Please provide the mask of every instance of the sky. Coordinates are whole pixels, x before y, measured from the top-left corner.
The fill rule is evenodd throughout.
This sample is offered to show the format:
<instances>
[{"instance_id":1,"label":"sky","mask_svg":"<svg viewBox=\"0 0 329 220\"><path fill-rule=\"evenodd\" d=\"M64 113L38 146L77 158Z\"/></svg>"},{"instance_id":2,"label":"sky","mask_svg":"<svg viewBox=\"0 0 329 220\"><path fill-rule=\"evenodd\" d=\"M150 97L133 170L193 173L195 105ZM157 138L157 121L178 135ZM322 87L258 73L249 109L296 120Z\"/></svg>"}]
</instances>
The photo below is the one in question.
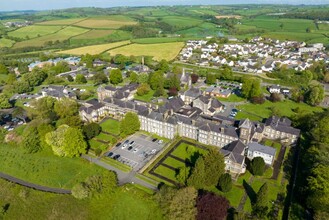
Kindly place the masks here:
<instances>
[{"instance_id":1,"label":"sky","mask_svg":"<svg viewBox=\"0 0 329 220\"><path fill-rule=\"evenodd\" d=\"M202 5L213 4L219 5L230 4L329 4L329 0L0 0L0 11L25 10L40 10L59 9L75 7L104 7L104 8L120 6L145 6L168 5L187 5L198 4Z\"/></svg>"}]
</instances>

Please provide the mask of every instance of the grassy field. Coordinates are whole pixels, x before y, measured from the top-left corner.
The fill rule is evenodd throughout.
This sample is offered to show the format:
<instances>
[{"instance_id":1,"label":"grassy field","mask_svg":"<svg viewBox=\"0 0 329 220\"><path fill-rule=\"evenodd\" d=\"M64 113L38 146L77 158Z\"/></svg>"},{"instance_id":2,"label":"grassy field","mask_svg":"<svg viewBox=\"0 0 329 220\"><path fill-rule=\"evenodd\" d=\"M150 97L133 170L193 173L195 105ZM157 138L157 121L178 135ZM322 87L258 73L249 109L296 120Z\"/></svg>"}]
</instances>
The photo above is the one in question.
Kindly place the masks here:
<instances>
[{"instance_id":1,"label":"grassy field","mask_svg":"<svg viewBox=\"0 0 329 220\"><path fill-rule=\"evenodd\" d=\"M136 94L134 97L134 99L146 102L150 102L152 99L155 92L156 91L152 90L150 92L142 96L140 96Z\"/></svg>"},{"instance_id":2,"label":"grassy field","mask_svg":"<svg viewBox=\"0 0 329 220\"><path fill-rule=\"evenodd\" d=\"M160 37L158 38L147 38L133 39L132 41L133 43L144 44L156 44L161 43L178 42L183 42L188 39L184 38L176 38L164 37Z\"/></svg>"},{"instance_id":3,"label":"grassy field","mask_svg":"<svg viewBox=\"0 0 329 220\"><path fill-rule=\"evenodd\" d=\"M163 59L168 60L172 60L177 56L184 45L184 43L182 42L174 42L172 43L150 44L134 44L107 51L112 55L121 54L127 56L132 56L130 55L139 56L152 56L154 60L158 60L158 61Z\"/></svg>"},{"instance_id":4,"label":"grassy field","mask_svg":"<svg viewBox=\"0 0 329 220\"><path fill-rule=\"evenodd\" d=\"M171 25L174 26L181 28L189 27L198 25L202 23L202 20L199 20L194 18L179 16L167 16L163 18L162 21Z\"/></svg>"},{"instance_id":5,"label":"grassy field","mask_svg":"<svg viewBox=\"0 0 329 220\"><path fill-rule=\"evenodd\" d=\"M219 101L234 102L240 102L245 101L247 100L241 97L236 95L237 94L233 94L231 95L227 98L223 98L219 97L218 99Z\"/></svg>"},{"instance_id":6,"label":"grassy field","mask_svg":"<svg viewBox=\"0 0 329 220\"><path fill-rule=\"evenodd\" d=\"M214 36L218 36L221 31L221 29L217 27L217 25L210 23L202 23L195 27L194 27L180 31L178 31L179 34L190 37L201 37Z\"/></svg>"},{"instance_id":7,"label":"grassy field","mask_svg":"<svg viewBox=\"0 0 329 220\"><path fill-rule=\"evenodd\" d=\"M102 128L103 131L113 134L118 135L120 132L120 122L113 119L109 119L104 122L100 124Z\"/></svg>"},{"instance_id":8,"label":"grassy field","mask_svg":"<svg viewBox=\"0 0 329 220\"><path fill-rule=\"evenodd\" d=\"M171 157L167 157L163 163L176 168L184 167L185 165L186 164L182 162Z\"/></svg>"},{"instance_id":9,"label":"grassy field","mask_svg":"<svg viewBox=\"0 0 329 220\"><path fill-rule=\"evenodd\" d=\"M263 118L268 118L271 114L272 113L271 108L275 108L276 109L280 112L282 116L285 116L290 117L294 115L293 109L299 108L301 111L305 113L314 111L317 112L322 111L324 110L320 107L313 107L308 105L304 103L296 103L290 100L285 100L280 102L274 103L267 101L266 100L264 104L247 104L238 106L236 107L242 111L238 113L236 119L240 119L247 118L247 117L252 120L260 120Z\"/></svg>"},{"instance_id":10,"label":"grassy field","mask_svg":"<svg viewBox=\"0 0 329 220\"><path fill-rule=\"evenodd\" d=\"M3 47L10 47L16 42L9 39L1 38L0 38L0 48Z\"/></svg>"},{"instance_id":11,"label":"grassy field","mask_svg":"<svg viewBox=\"0 0 329 220\"><path fill-rule=\"evenodd\" d=\"M45 193L33 190L17 185L5 181L0 179L0 191L1 199L5 204L9 204L9 207L4 219L130 219L134 220L145 219L149 220L153 219L158 220L162 220L162 214L160 209L154 200L151 195L138 188L133 185L126 185L118 188L109 196L105 196L95 197L91 199L79 200L70 195L60 195L49 193Z\"/></svg>"},{"instance_id":12,"label":"grassy field","mask_svg":"<svg viewBox=\"0 0 329 220\"><path fill-rule=\"evenodd\" d=\"M85 19L86 18L74 18L73 19L69 19L55 20L42 22L40 23L36 23L39 25L70 25L76 23Z\"/></svg>"},{"instance_id":13,"label":"grassy field","mask_svg":"<svg viewBox=\"0 0 329 220\"><path fill-rule=\"evenodd\" d=\"M113 30L92 30L90 31L89 31L81 35L75 37L73 38L79 40L84 39L89 39L102 38L107 36L113 33L115 31Z\"/></svg>"},{"instance_id":14,"label":"grassy field","mask_svg":"<svg viewBox=\"0 0 329 220\"><path fill-rule=\"evenodd\" d=\"M82 47L69 50L61 51L57 53L65 54L80 55L81 55L89 53L89 54L93 55L100 54L112 48L114 48L129 44L131 42L129 41L120 41L120 42L105 44L90 46Z\"/></svg>"},{"instance_id":15,"label":"grassy field","mask_svg":"<svg viewBox=\"0 0 329 220\"><path fill-rule=\"evenodd\" d=\"M170 179L174 181L176 181L176 171L168 168L164 166L161 165L157 167L154 172Z\"/></svg>"},{"instance_id":16,"label":"grassy field","mask_svg":"<svg viewBox=\"0 0 329 220\"><path fill-rule=\"evenodd\" d=\"M53 34L47 35L29 40L24 41L16 43L14 46L14 48L30 47L36 46L34 47L39 47L44 46L45 43L49 41L53 41L54 42L58 40L58 41L62 41L67 40L72 37L78 35L79 35L88 31L89 30L81 28L75 27L67 27Z\"/></svg>"},{"instance_id":17,"label":"grassy field","mask_svg":"<svg viewBox=\"0 0 329 220\"><path fill-rule=\"evenodd\" d=\"M42 36L54 33L58 31L64 27L60 26L44 26L32 25L26 27L20 28L12 32L9 32L8 35L12 37L23 38L21 39L33 38Z\"/></svg>"},{"instance_id":18,"label":"grassy field","mask_svg":"<svg viewBox=\"0 0 329 220\"><path fill-rule=\"evenodd\" d=\"M181 143L172 153L172 155L176 156L184 160L186 159L190 159L194 154L198 154L202 155L206 153L206 151L202 149L186 143Z\"/></svg>"},{"instance_id":19,"label":"grassy field","mask_svg":"<svg viewBox=\"0 0 329 220\"><path fill-rule=\"evenodd\" d=\"M89 18L80 22L76 23L75 25L88 28L102 28L117 29L123 26L128 25L134 25L138 23L134 21L134 20L130 18L125 16L117 15L118 16L99 17Z\"/></svg>"},{"instance_id":20,"label":"grassy field","mask_svg":"<svg viewBox=\"0 0 329 220\"><path fill-rule=\"evenodd\" d=\"M130 32L119 30L93 30L89 31L84 34L73 37L70 40L70 45L79 47L83 46L92 45L107 44L106 43L122 41L128 40L132 38L132 34ZM100 36L106 33L111 33L108 35L106 35L102 37L97 37L97 35ZM93 39L92 33L95 32L97 33Z\"/></svg>"},{"instance_id":21,"label":"grassy field","mask_svg":"<svg viewBox=\"0 0 329 220\"><path fill-rule=\"evenodd\" d=\"M18 178L38 184L53 187L59 187L69 189L77 183L83 180L88 176L95 174L103 169L95 165L91 164L85 160L80 158L63 158L54 155L51 149L45 149L39 153L31 154L26 154L23 149L15 146L1 145L0 148L0 153L2 156L0 163L0 171Z\"/></svg>"}]
</instances>

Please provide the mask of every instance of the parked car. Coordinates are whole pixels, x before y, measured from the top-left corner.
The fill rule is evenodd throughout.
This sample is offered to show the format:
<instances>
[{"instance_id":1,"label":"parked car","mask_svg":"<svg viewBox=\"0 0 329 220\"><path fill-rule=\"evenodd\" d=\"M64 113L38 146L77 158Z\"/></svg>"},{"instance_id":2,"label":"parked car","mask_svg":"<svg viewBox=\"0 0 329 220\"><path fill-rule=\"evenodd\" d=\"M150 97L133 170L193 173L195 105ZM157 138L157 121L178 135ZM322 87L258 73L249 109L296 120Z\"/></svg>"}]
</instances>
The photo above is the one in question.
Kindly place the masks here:
<instances>
[{"instance_id":1,"label":"parked car","mask_svg":"<svg viewBox=\"0 0 329 220\"><path fill-rule=\"evenodd\" d=\"M107 156L110 157L112 157L114 153L113 152L109 152Z\"/></svg>"},{"instance_id":2,"label":"parked car","mask_svg":"<svg viewBox=\"0 0 329 220\"><path fill-rule=\"evenodd\" d=\"M133 147L132 146L128 147L127 151L128 150L129 151L133 149Z\"/></svg>"},{"instance_id":3,"label":"parked car","mask_svg":"<svg viewBox=\"0 0 329 220\"><path fill-rule=\"evenodd\" d=\"M118 154L113 157L114 160L118 160L120 157L120 155Z\"/></svg>"},{"instance_id":4,"label":"parked car","mask_svg":"<svg viewBox=\"0 0 329 220\"><path fill-rule=\"evenodd\" d=\"M138 148L136 148L133 150L133 154L134 153L138 152Z\"/></svg>"},{"instance_id":5,"label":"parked car","mask_svg":"<svg viewBox=\"0 0 329 220\"><path fill-rule=\"evenodd\" d=\"M155 138L151 140L153 141L151 142L155 142L159 139Z\"/></svg>"},{"instance_id":6,"label":"parked car","mask_svg":"<svg viewBox=\"0 0 329 220\"><path fill-rule=\"evenodd\" d=\"M122 144L120 142L115 145L117 147L118 147Z\"/></svg>"},{"instance_id":7,"label":"parked car","mask_svg":"<svg viewBox=\"0 0 329 220\"><path fill-rule=\"evenodd\" d=\"M136 141L131 141L129 144L129 146L133 146L133 145L135 142Z\"/></svg>"},{"instance_id":8,"label":"parked car","mask_svg":"<svg viewBox=\"0 0 329 220\"><path fill-rule=\"evenodd\" d=\"M163 140L159 140L158 143L161 144L163 143Z\"/></svg>"}]
</instances>

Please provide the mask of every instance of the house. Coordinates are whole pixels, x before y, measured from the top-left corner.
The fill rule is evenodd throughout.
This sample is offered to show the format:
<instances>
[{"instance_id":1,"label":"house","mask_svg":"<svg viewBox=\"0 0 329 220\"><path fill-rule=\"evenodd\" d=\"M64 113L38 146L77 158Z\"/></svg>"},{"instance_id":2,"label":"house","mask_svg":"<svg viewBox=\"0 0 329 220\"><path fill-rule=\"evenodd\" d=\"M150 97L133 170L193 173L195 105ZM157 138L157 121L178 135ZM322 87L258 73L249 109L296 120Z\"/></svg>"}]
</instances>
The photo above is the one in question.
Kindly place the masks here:
<instances>
[{"instance_id":1,"label":"house","mask_svg":"<svg viewBox=\"0 0 329 220\"><path fill-rule=\"evenodd\" d=\"M180 96L182 100L183 100L186 105L187 103L187 105L191 103L196 99L202 94L201 90L198 88L190 87L192 88L190 88L186 91L181 93Z\"/></svg>"},{"instance_id":2,"label":"house","mask_svg":"<svg viewBox=\"0 0 329 220\"><path fill-rule=\"evenodd\" d=\"M273 85L268 87L268 91L271 93L281 93L281 87L278 85Z\"/></svg>"},{"instance_id":3,"label":"house","mask_svg":"<svg viewBox=\"0 0 329 220\"><path fill-rule=\"evenodd\" d=\"M224 106L219 100L211 97L212 96L206 96L202 95L200 96L192 102L193 107L196 107L202 110L203 113L210 115L214 115L214 114L223 110Z\"/></svg>"},{"instance_id":4,"label":"house","mask_svg":"<svg viewBox=\"0 0 329 220\"><path fill-rule=\"evenodd\" d=\"M225 167L226 172L232 173L235 174L240 174L245 173L246 169L245 158L245 153L246 145L239 140L238 140L229 144L221 149L220 152L224 155Z\"/></svg>"},{"instance_id":5,"label":"house","mask_svg":"<svg viewBox=\"0 0 329 220\"><path fill-rule=\"evenodd\" d=\"M233 90L227 89L223 89L220 87L210 87L206 89L205 92L206 95L211 95L209 96L216 97L227 98L231 95L232 91Z\"/></svg>"},{"instance_id":6,"label":"house","mask_svg":"<svg viewBox=\"0 0 329 220\"><path fill-rule=\"evenodd\" d=\"M276 151L276 149L274 148L262 145L256 142L252 142L247 145L247 157L251 160L256 157L262 157L264 160L265 164L270 165L272 165L275 159Z\"/></svg>"}]
</instances>

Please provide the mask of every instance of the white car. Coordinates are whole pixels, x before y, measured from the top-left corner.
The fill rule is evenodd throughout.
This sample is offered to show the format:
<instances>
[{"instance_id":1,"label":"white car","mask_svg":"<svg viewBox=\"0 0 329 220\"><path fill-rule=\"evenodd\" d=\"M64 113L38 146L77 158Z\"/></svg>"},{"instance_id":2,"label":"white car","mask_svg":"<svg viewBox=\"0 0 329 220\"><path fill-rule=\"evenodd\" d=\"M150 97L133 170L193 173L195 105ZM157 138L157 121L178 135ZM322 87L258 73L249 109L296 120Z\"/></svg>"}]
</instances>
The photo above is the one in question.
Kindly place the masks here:
<instances>
[{"instance_id":1,"label":"white car","mask_svg":"<svg viewBox=\"0 0 329 220\"><path fill-rule=\"evenodd\" d=\"M159 140L158 143L161 144L163 143L163 140Z\"/></svg>"},{"instance_id":2,"label":"white car","mask_svg":"<svg viewBox=\"0 0 329 220\"><path fill-rule=\"evenodd\" d=\"M133 154L134 153L138 152L138 148L136 148L133 150Z\"/></svg>"}]
</instances>

